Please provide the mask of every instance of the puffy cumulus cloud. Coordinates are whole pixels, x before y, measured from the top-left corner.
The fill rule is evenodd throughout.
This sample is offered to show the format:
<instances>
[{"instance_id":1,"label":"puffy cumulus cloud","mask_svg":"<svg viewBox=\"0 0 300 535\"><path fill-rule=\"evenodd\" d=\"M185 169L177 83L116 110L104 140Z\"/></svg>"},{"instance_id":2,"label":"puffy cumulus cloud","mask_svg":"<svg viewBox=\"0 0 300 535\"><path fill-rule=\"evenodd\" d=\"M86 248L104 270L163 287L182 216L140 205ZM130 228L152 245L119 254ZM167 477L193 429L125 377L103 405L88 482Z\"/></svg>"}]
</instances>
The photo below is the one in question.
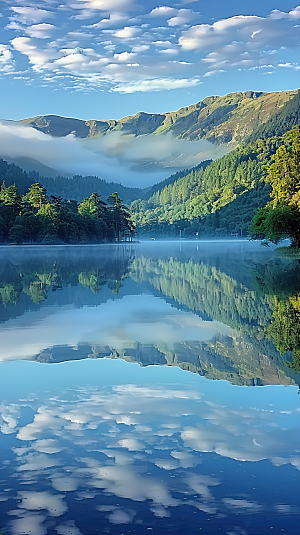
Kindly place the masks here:
<instances>
[{"instance_id":1,"label":"puffy cumulus cloud","mask_svg":"<svg viewBox=\"0 0 300 535\"><path fill-rule=\"evenodd\" d=\"M145 52L145 51L150 49L150 46L146 44L142 44L140 45L136 45L132 47L132 52L137 53L141 53Z\"/></svg>"},{"instance_id":2,"label":"puffy cumulus cloud","mask_svg":"<svg viewBox=\"0 0 300 535\"><path fill-rule=\"evenodd\" d=\"M106 28L117 25L128 19L129 18L125 15L121 13L111 13L109 17L101 19L100 21L91 25L85 26L84 27L92 29L99 29Z\"/></svg>"},{"instance_id":3,"label":"puffy cumulus cloud","mask_svg":"<svg viewBox=\"0 0 300 535\"><path fill-rule=\"evenodd\" d=\"M0 44L0 68L2 72L3 73L7 73L13 71L15 62L13 58L13 56L9 46L4 44Z\"/></svg>"},{"instance_id":4,"label":"puffy cumulus cloud","mask_svg":"<svg viewBox=\"0 0 300 535\"><path fill-rule=\"evenodd\" d=\"M84 15L86 18L91 10L93 15L95 11L101 10L99 11L114 12L125 12L132 7L134 3L133 0L67 0L69 6L73 9L79 9L85 12Z\"/></svg>"},{"instance_id":5,"label":"puffy cumulus cloud","mask_svg":"<svg viewBox=\"0 0 300 535\"><path fill-rule=\"evenodd\" d=\"M283 20L277 17L271 16L265 18L254 16L244 16L240 15L217 21L211 25L207 24L196 25L181 33L179 40L179 44L183 51L196 51L202 54L202 59L209 62L218 68L218 65L224 65L228 68L235 67L249 68L260 61L266 61L268 50L281 47L294 48L300 45L300 36L298 30L290 16ZM245 55L245 59L241 58L236 59L236 53ZM222 62L219 61L221 56Z\"/></svg>"},{"instance_id":6,"label":"puffy cumulus cloud","mask_svg":"<svg viewBox=\"0 0 300 535\"><path fill-rule=\"evenodd\" d=\"M39 23L45 19L52 18L54 15L54 13L47 10L33 7L15 6L17 7L11 7L15 18L21 22L25 24L35 23Z\"/></svg>"},{"instance_id":7,"label":"puffy cumulus cloud","mask_svg":"<svg viewBox=\"0 0 300 535\"><path fill-rule=\"evenodd\" d=\"M196 19L198 14L189 9L181 9L177 12L176 16L173 17L168 20L168 25L172 27L173 26L182 26L189 23L190 21Z\"/></svg>"},{"instance_id":8,"label":"puffy cumulus cloud","mask_svg":"<svg viewBox=\"0 0 300 535\"><path fill-rule=\"evenodd\" d=\"M134 26L125 26L125 27L115 30L111 32L113 36L119 38L117 39L126 40L130 40L136 36L141 32L141 28Z\"/></svg>"},{"instance_id":9,"label":"puffy cumulus cloud","mask_svg":"<svg viewBox=\"0 0 300 535\"><path fill-rule=\"evenodd\" d=\"M47 48L42 49L38 48L34 41L28 37L15 37L11 42L14 49L28 57L28 62L32 65L34 70L38 71L41 69L51 61L57 59L62 55L53 48L48 46Z\"/></svg>"},{"instance_id":10,"label":"puffy cumulus cloud","mask_svg":"<svg viewBox=\"0 0 300 535\"><path fill-rule=\"evenodd\" d=\"M127 83L121 83L114 86L111 91L115 92L124 93L130 93L156 91L154 92L174 89L189 88L194 87L202 83L199 78L196 76L192 78L169 78L145 79L131 82Z\"/></svg>"},{"instance_id":11,"label":"puffy cumulus cloud","mask_svg":"<svg viewBox=\"0 0 300 535\"><path fill-rule=\"evenodd\" d=\"M167 6L160 6L155 8L148 14L152 17L164 17L166 18L177 15L178 11L177 9Z\"/></svg>"},{"instance_id":12,"label":"puffy cumulus cloud","mask_svg":"<svg viewBox=\"0 0 300 535\"><path fill-rule=\"evenodd\" d=\"M132 52L131 53L127 52L123 52L121 53L115 53L114 56L114 60L118 62L127 62L125 63L132 61L136 58L136 54Z\"/></svg>"},{"instance_id":13,"label":"puffy cumulus cloud","mask_svg":"<svg viewBox=\"0 0 300 535\"><path fill-rule=\"evenodd\" d=\"M284 19L299 20L300 18L300 6L295 7L295 8L288 12L284 12L277 9L271 11L270 18L275 19Z\"/></svg>"},{"instance_id":14,"label":"puffy cumulus cloud","mask_svg":"<svg viewBox=\"0 0 300 535\"><path fill-rule=\"evenodd\" d=\"M46 23L39 23L41 24L37 24L30 26L28 26L25 31L30 37L40 38L43 39L49 38L53 35L53 31L57 28L54 25Z\"/></svg>"}]
</instances>

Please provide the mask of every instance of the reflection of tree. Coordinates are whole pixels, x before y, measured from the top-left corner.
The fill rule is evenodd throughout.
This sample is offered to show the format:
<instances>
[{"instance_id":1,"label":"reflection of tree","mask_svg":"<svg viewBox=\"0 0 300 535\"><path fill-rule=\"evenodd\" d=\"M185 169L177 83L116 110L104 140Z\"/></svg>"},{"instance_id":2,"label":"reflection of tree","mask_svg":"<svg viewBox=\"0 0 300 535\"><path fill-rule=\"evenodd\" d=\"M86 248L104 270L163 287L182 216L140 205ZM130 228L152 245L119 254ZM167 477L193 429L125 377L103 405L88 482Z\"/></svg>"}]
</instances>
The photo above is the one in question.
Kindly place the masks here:
<instances>
[{"instance_id":1,"label":"reflection of tree","mask_svg":"<svg viewBox=\"0 0 300 535\"><path fill-rule=\"evenodd\" d=\"M289 351L293 351L293 361L292 365L296 371L300 371L300 265L297 261L291 262L278 261L267 264L256 266L254 273L256 284L259 290L263 293L271 296L270 304L273 310L273 318L266 330L267 337L272 340L278 350L282 355Z\"/></svg>"},{"instance_id":2,"label":"reflection of tree","mask_svg":"<svg viewBox=\"0 0 300 535\"><path fill-rule=\"evenodd\" d=\"M65 287L79 285L97 294L106 283L113 293L118 293L123 278L127 276L128 268L132 253L129 246L128 250L123 247L113 251L109 249L96 252L94 255L80 254L76 257L69 253L59 253L55 252L48 256L36 258L34 254L24 257L21 253L2 266L0 272L0 310L10 304L17 306L22 296L27 295L32 303L39 304L46 299L50 292L63 289Z\"/></svg>"},{"instance_id":3,"label":"reflection of tree","mask_svg":"<svg viewBox=\"0 0 300 535\"><path fill-rule=\"evenodd\" d=\"M189 261L183 262L173 258L166 260L161 259L156 261L143 257L133 260L131 277L139 281L149 281L154 288L165 296L175 300L178 305L185 307L203 317L208 316L244 333L259 336L271 318L271 311L269 306L268 299L251 290L223 272L208 264Z\"/></svg>"}]
</instances>

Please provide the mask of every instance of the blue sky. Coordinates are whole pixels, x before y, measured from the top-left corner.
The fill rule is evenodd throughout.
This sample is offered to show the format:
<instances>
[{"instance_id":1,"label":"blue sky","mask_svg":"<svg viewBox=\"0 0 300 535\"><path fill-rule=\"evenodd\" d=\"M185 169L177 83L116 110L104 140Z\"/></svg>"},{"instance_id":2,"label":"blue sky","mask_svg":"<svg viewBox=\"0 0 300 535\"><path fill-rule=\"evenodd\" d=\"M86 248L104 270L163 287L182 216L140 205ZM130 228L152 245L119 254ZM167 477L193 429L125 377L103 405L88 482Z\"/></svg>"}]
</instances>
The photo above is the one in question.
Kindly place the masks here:
<instances>
[{"instance_id":1,"label":"blue sky","mask_svg":"<svg viewBox=\"0 0 300 535\"><path fill-rule=\"evenodd\" d=\"M174 110L198 101L209 95L221 95L235 91L256 90L271 91L290 90L300 87L300 5L290 0L255 0L250 2L230 0L171 1L109 0L2 0L0 51L2 108L0 114L1 119L19 119L36 115L55 114L86 119L116 119L141 111L157 113Z\"/></svg>"}]
</instances>

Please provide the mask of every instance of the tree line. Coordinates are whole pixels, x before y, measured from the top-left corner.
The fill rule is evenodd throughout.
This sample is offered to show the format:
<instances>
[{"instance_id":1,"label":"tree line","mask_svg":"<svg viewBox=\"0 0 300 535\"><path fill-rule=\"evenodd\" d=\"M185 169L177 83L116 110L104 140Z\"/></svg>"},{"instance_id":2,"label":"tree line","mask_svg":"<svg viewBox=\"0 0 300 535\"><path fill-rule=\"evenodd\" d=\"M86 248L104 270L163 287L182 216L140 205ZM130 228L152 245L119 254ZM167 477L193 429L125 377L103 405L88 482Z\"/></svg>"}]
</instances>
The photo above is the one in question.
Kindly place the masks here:
<instances>
[{"instance_id":1,"label":"tree line","mask_svg":"<svg viewBox=\"0 0 300 535\"><path fill-rule=\"evenodd\" d=\"M67 200L55 195L48 196L46 188L39 182L32 184L25 195L20 194L17 185L13 184L8 187L3 181L0 192L0 242L5 243L39 243L43 244L66 243L91 243L131 240L134 233L134 225L131 220L130 213L119 197L118 193L113 193L108 197L107 202L102 201L100 195L94 192L79 203L75 200Z\"/></svg>"}]
</instances>

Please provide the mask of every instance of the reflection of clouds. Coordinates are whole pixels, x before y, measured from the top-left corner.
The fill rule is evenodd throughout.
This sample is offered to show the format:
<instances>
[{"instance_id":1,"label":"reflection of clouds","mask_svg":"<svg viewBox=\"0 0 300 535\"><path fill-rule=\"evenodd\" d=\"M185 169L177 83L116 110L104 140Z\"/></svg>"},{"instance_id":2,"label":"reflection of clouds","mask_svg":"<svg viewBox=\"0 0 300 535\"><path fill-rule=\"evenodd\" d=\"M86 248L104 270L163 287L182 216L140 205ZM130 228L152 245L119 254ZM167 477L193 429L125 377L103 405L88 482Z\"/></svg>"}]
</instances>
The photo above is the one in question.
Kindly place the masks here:
<instances>
[{"instance_id":1,"label":"reflection of clouds","mask_svg":"<svg viewBox=\"0 0 300 535\"><path fill-rule=\"evenodd\" d=\"M0 361L23 358L28 359L48 348L67 345L75 348L81 343L95 344L120 350L132 346L137 342L148 344L162 343L171 346L177 342L196 340L207 341L220 334L228 334L233 331L225 325L216 321L205 321L192 313L179 311L161 299L148 295L128 296L118 300L108 301L95 307L72 308L68 305L61 307L45 307L39 312L27 312L21 317L7 321L0 329L1 334Z\"/></svg>"},{"instance_id":2,"label":"reflection of clouds","mask_svg":"<svg viewBox=\"0 0 300 535\"><path fill-rule=\"evenodd\" d=\"M13 535L28 535L26 534L35 535L45 535L47 532L46 528L42 525L46 517L42 515L29 514L25 514L20 516L19 518L15 519L11 522L11 530Z\"/></svg>"},{"instance_id":3,"label":"reflection of clouds","mask_svg":"<svg viewBox=\"0 0 300 535\"><path fill-rule=\"evenodd\" d=\"M234 511L240 513L256 513L262 510L262 506L254 502L249 501L244 499L234 499L225 498L223 501L227 507L232 509Z\"/></svg>"},{"instance_id":4,"label":"reflection of clouds","mask_svg":"<svg viewBox=\"0 0 300 535\"><path fill-rule=\"evenodd\" d=\"M133 502L144 502L143 508L158 518L172 517L174 508L186 505L209 515L259 514L265 507L258 499L243 493L244 489L229 491L221 473L211 477L203 472L208 469L201 454L212 451L220 457L247 461L270 460L276 467L288 464L300 468L298 423L300 412L297 408L284 412L271 405L252 407L244 393L249 390L231 387L230 392L235 395L235 408L217 402L212 391L201 387L201 382L194 388L173 385L153 386L124 385L100 390L87 388L60 394L60 399L46 394L49 401L30 400L27 404L33 412L32 422L23 425L20 417L26 405L25 399L20 405L2 407L2 413L15 415L14 434L25 445L12 449L16 459L7 470L14 470L15 479L20 485L36 483L36 489L47 480L48 489L37 492L19 490L17 507L11 530L14 535L21 535L21 519L38 535L45 533L46 519L61 516L66 512L69 497L82 502L89 499L90 507L96 509L101 519L113 525L135 523L139 517L138 505L132 507ZM61 518L56 528L58 534L81 535L78 526ZM283 499L282 506L275 504L277 513L287 514ZM105 495L105 502L99 505L99 496ZM125 503L120 500L130 500L131 504ZM120 504L111 503L117 498Z\"/></svg>"},{"instance_id":5,"label":"reflection of clouds","mask_svg":"<svg viewBox=\"0 0 300 535\"><path fill-rule=\"evenodd\" d=\"M27 510L47 510L50 516L57 517L62 515L67 509L66 505L63 501L63 496L50 494L49 492L41 492L25 491L19 493L21 499L20 508Z\"/></svg>"},{"instance_id":6,"label":"reflection of clouds","mask_svg":"<svg viewBox=\"0 0 300 535\"><path fill-rule=\"evenodd\" d=\"M0 429L3 434L9 434L14 433L17 426L17 421L19 414L19 410L14 406L6 407L5 405L1 404L0 405Z\"/></svg>"},{"instance_id":7,"label":"reflection of clouds","mask_svg":"<svg viewBox=\"0 0 300 535\"><path fill-rule=\"evenodd\" d=\"M81 531L77 528L74 521L71 521L61 524L57 527L56 528L58 535L82 535Z\"/></svg>"},{"instance_id":8,"label":"reflection of clouds","mask_svg":"<svg viewBox=\"0 0 300 535\"><path fill-rule=\"evenodd\" d=\"M41 454L30 453L21 457L22 464L18 467L18 471L36 471L56 466L60 464L58 460L48 456L49 455Z\"/></svg>"}]
</instances>

